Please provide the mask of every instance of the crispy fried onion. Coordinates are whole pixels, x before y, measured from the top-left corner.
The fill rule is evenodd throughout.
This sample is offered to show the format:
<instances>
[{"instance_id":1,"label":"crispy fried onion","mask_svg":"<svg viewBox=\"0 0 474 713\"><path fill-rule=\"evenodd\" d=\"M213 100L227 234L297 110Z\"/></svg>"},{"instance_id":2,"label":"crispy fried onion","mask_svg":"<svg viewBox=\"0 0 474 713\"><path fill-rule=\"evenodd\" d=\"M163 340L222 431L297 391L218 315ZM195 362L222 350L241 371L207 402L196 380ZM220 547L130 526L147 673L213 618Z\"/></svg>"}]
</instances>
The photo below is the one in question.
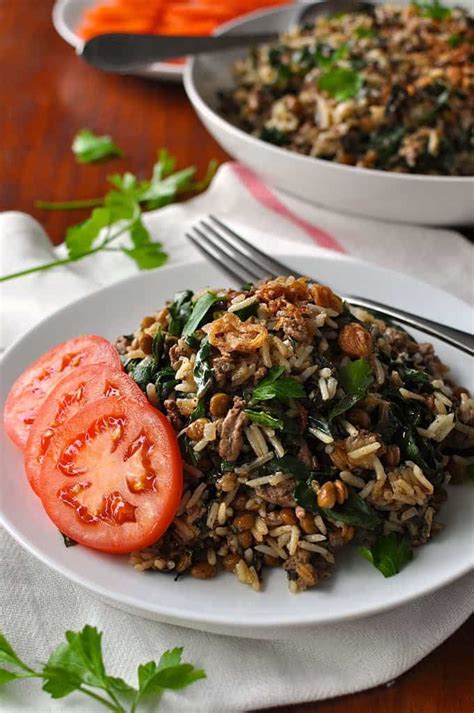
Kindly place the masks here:
<instances>
[{"instance_id":1,"label":"crispy fried onion","mask_svg":"<svg viewBox=\"0 0 474 713\"><path fill-rule=\"evenodd\" d=\"M211 345L219 349L220 353L239 352L253 352L262 347L268 339L268 334L267 330L264 326L247 321L243 322L234 313L226 313L224 316L204 326L203 330L208 334L208 338Z\"/></svg>"},{"instance_id":2,"label":"crispy fried onion","mask_svg":"<svg viewBox=\"0 0 474 713\"><path fill-rule=\"evenodd\" d=\"M268 304L274 301L283 299L287 302L294 304L296 303L308 301L310 295L307 283L309 279L304 277L297 279L291 277L287 278L279 278L265 283L255 291L259 300Z\"/></svg>"}]
</instances>

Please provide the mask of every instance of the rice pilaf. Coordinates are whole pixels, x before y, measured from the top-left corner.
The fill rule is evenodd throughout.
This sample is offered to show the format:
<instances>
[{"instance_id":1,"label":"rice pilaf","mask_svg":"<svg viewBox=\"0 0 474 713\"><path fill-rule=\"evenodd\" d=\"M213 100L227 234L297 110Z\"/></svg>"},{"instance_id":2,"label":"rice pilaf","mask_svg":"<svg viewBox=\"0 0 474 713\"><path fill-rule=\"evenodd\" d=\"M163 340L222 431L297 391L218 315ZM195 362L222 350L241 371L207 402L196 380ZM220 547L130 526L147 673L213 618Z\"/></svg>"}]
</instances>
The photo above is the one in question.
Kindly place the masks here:
<instances>
[{"instance_id":1,"label":"rice pilaf","mask_svg":"<svg viewBox=\"0 0 474 713\"><path fill-rule=\"evenodd\" d=\"M221 94L222 112L235 124L259 138L299 153L350 165L407 173L451 175L473 175L474 108L473 19L465 9L444 7L436 0L401 6L391 4L369 5L362 11L320 18L313 25L295 28L281 36L278 41L252 49L247 57L235 63L236 87Z\"/></svg>"},{"instance_id":2,"label":"rice pilaf","mask_svg":"<svg viewBox=\"0 0 474 713\"><path fill-rule=\"evenodd\" d=\"M436 515L445 499L447 482L465 479L474 447L474 402L467 391L446 379L446 370L429 345L416 343L409 334L343 302L331 289L303 278L281 277L237 290L228 289L179 292L165 308L144 318L135 333L116 340L126 370L142 388L151 403L167 415L177 434L184 462L185 484L181 504L171 527L153 547L132 554L131 561L138 571L151 570L206 579L214 576L221 566L258 591L266 567L280 567L286 572L291 592L316 586L331 574L338 548L354 540L377 558L384 542L403 550L407 562L413 548L426 543L441 527Z\"/></svg>"}]
</instances>

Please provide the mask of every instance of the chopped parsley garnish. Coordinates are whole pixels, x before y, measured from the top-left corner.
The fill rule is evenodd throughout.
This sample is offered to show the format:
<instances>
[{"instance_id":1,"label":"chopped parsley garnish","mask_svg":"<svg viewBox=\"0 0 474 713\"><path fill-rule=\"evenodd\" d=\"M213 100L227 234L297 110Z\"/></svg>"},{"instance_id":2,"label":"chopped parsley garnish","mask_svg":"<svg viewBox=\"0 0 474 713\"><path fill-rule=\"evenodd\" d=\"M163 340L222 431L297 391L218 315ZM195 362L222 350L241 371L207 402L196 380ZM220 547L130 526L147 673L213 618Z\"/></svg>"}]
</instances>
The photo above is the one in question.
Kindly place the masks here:
<instances>
[{"instance_id":1,"label":"chopped parsley garnish","mask_svg":"<svg viewBox=\"0 0 474 713\"><path fill-rule=\"evenodd\" d=\"M413 4L415 5L423 17L428 17L437 21L442 21L450 17L453 11L448 7L443 5L437 0L415 0Z\"/></svg>"},{"instance_id":2,"label":"chopped parsley garnish","mask_svg":"<svg viewBox=\"0 0 474 713\"><path fill-rule=\"evenodd\" d=\"M357 27L354 32L354 33L358 39L370 38L375 36L376 34L375 30L372 28L363 25L358 27Z\"/></svg>"},{"instance_id":3,"label":"chopped parsley garnish","mask_svg":"<svg viewBox=\"0 0 474 713\"><path fill-rule=\"evenodd\" d=\"M265 378L261 380L257 386L252 391L250 403L252 405L260 401L265 401L275 399L285 402L292 398L303 398L307 395L302 384L292 377L283 376L286 367L276 366L271 368Z\"/></svg>"},{"instance_id":4,"label":"chopped parsley garnish","mask_svg":"<svg viewBox=\"0 0 474 713\"><path fill-rule=\"evenodd\" d=\"M362 85L362 77L356 70L347 68L337 67L326 71L319 79L318 85L320 89L327 92L334 99L339 102L347 100L357 95Z\"/></svg>"},{"instance_id":5,"label":"chopped parsley garnish","mask_svg":"<svg viewBox=\"0 0 474 713\"><path fill-rule=\"evenodd\" d=\"M257 424L263 426L271 428L275 430L280 430L284 428L284 423L282 419L276 418L267 413L263 411L257 411L250 409L246 409L245 413L252 422Z\"/></svg>"},{"instance_id":6,"label":"chopped parsley garnish","mask_svg":"<svg viewBox=\"0 0 474 713\"><path fill-rule=\"evenodd\" d=\"M413 553L407 538L391 532L390 534L379 537L375 544L371 547L359 547L359 553L383 574L384 577L390 577L396 575L405 565L411 561L413 557Z\"/></svg>"}]
</instances>

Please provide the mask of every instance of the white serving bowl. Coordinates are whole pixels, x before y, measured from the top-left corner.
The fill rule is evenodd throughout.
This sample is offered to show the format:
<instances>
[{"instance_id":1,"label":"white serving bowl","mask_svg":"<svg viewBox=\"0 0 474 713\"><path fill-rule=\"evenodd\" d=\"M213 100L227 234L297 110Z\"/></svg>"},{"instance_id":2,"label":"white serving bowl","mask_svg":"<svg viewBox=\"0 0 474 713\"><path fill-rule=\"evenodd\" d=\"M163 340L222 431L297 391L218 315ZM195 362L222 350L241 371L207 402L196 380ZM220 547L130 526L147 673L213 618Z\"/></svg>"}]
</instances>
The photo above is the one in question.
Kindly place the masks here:
<instances>
[{"instance_id":1,"label":"white serving bowl","mask_svg":"<svg viewBox=\"0 0 474 713\"><path fill-rule=\"evenodd\" d=\"M232 65L236 58L247 54L245 49L210 55L201 55L189 61L184 74L184 85L189 98L202 122L217 141L229 154L251 168L270 184L286 192L315 204L320 204L335 210L384 220L431 225L464 225L474 223L474 178L414 175L354 167L298 154L262 141L234 126L219 114L217 92L233 86ZM253 13L235 21L222 25L217 34L226 34L283 31L295 23L301 8L295 5L268 11Z\"/></svg>"}]
</instances>

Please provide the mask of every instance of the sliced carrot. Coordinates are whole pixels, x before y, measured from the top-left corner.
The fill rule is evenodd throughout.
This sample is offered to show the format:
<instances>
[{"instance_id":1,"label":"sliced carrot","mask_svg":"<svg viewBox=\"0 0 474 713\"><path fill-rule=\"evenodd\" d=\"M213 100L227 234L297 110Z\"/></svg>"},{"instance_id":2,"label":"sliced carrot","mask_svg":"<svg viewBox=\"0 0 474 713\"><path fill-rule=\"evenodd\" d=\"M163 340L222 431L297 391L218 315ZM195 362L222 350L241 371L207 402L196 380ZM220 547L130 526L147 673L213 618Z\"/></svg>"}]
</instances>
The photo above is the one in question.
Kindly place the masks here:
<instances>
[{"instance_id":1,"label":"sliced carrot","mask_svg":"<svg viewBox=\"0 0 474 713\"><path fill-rule=\"evenodd\" d=\"M82 22L78 29L79 35L85 39L109 32L139 32L161 34L211 34L217 26L243 14L276 5L284 4L288 0L226 0L219 4L216 0L109 0L99 3L84 13Z\"/></svg>"}]
</instances>

